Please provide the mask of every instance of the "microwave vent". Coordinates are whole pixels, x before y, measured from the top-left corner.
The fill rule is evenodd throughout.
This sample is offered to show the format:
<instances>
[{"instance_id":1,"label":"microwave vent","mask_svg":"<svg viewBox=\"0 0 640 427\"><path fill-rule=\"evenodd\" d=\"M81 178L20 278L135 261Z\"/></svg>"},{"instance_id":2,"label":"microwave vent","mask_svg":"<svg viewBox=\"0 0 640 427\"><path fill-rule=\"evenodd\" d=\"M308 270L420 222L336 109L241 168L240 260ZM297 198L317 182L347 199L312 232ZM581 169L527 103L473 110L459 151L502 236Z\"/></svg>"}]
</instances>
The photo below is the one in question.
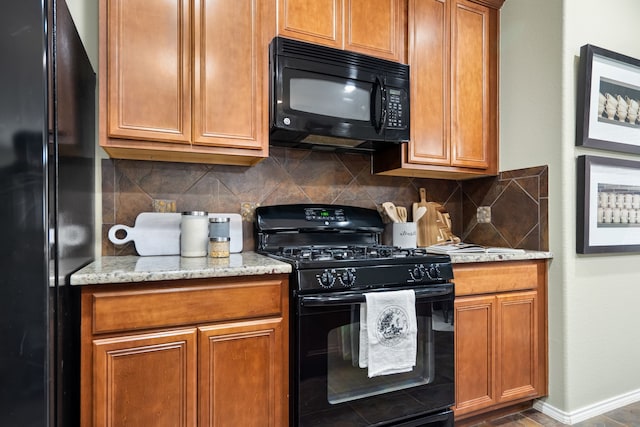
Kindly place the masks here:
<instances>
[{"instance_id":1,"label":"microwave vent","mask_svg":"<svg viewBox=\"0 0 640 427\"><path fill-rule=\"evenodd\" d=\"M275 40L278 52L282 55L293 57L299 57L307 59L311 58L315 58L325 63L330 61L342 66L345 64L360 68L367 68L400 76L409 79L409 71L406 65L395 62L367 56L352 52L317 45L312 45L276 36Z\"/></svg>"}]
</instances>

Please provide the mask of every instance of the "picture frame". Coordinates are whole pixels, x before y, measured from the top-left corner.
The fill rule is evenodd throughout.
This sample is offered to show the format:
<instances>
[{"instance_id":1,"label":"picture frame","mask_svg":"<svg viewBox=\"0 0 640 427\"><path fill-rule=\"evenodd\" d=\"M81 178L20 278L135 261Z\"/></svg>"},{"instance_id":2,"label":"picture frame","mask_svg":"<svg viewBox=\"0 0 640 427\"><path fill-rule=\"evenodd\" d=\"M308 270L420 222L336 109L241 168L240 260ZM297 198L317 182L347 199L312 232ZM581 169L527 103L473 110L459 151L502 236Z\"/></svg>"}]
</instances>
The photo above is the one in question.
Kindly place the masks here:
<instances>
[{"instance_id":1,"label":"picture frame","mask_svg":"<svg viewBox=\"0 0 640 427\"><path fill-rule=\"evenodd\" d=\"M584 155L577 158L577 195L576 252L581 254L619 252L640 252L640 162L628 160Z\"/></svg>"},{"instance_id":2,"label":"picture frame","mask_svg":"<svg viewBox=\"0 0 640 427\"><path fill-rule=\"evenodd\" d=\"M640 154L640 60L599 47L588 44L581 47L578 80L576 131L576 146L604 149L628 153Z\"/></svg>"}]
</instances>

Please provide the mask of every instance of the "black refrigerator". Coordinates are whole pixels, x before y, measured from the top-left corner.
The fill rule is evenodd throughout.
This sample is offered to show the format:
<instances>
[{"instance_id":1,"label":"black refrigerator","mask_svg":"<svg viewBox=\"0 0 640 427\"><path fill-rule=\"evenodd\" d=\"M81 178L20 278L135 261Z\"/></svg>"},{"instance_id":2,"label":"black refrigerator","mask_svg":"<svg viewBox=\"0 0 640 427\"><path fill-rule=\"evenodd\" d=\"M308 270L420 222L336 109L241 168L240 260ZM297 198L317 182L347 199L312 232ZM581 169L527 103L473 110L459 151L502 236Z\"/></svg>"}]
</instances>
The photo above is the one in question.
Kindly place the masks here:
<instances>
[{"instance_id":1,"label":"black refrigerator","mask_svg":"<svg viewBox=\"0 0 640 427\"><path fill-rule=\"evenodd\" d=\"M76 289L68 285L70 274L94 259L95 75L66 6L63 0L2 0L0 15L0 202L0 402L0 427L49 426L72 427L79 424L79 300Z\"/></svg>"}]
</instances>

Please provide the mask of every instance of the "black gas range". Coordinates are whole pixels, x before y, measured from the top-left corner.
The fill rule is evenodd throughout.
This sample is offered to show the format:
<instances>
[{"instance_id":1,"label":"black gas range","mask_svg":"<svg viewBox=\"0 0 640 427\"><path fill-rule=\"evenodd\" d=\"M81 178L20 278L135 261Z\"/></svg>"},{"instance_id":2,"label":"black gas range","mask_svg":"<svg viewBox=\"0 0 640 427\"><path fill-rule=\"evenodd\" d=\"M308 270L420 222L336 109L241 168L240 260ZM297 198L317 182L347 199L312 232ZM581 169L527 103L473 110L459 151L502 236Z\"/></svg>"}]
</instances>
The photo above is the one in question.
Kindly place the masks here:
<instances>
[{"instance_id":1,"label":"black gas range","mask_svg":"<svg viewBox=\"0 0 640 427\"><path fill-rule=\"evenodd\" d=\"M453 427L454 386L453 327L442 314L443 309L453 307L454 289L451 261L448 256L428 253L423 249L405 249L381 244L384 225L378 211L352 206L308 204L257 207L256 212L256 230L257 252L291 264L290 334L290 427L335 426ZM361 316L364 312L367 294L411 290L415 296L418 349L415 368L408 372L370 378L359 362L359 337L361 333Z\"/></svg>"},{"instance_id":2,"label":"black gas range","mask_svg":"<svg viewBox=\"0 0 640 427\"><path fill-rule=\"evenodd\" d=\"M291 264L294 269L296 292L300 293L374 289L378 288L437 284L449 282L453 277L450 259L447 255L432 254L421 248L407 249L381 244L380 239L385 226L376 210L350 206L305 204L260 207L256 209L257 251Z\"/></svg>"}]
</instances>

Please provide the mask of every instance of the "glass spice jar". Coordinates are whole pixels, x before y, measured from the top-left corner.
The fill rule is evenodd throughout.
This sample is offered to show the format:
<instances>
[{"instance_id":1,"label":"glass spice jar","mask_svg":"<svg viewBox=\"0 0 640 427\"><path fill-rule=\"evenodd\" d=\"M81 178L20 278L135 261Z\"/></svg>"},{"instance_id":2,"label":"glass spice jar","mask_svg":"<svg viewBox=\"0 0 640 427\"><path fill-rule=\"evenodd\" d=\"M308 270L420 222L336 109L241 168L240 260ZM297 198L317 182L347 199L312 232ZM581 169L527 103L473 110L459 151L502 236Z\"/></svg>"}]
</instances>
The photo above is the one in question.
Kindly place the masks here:
<instances>
[{"instance_id":1,"label":"glass spice jar","mask_svg":"<svg viewBox=\"0 0 640 427\"><path fill-rule=\"evenodd\" d=\"M209 237L230 237L230 218L226 217L209 217Z\"/></svg>"},{"instance_id":2,"label":"glass spice jar","mask_svg":"<svg viewBox=\"0 0 640 427\"><path fill-rule=\"evenodd\" d=\"M209 256L213 258L225 258L229 257L230 251L230 232L229 228L230 222L230 218L226 217L211 217L209 220Z\"/></svg>"},{"instance_id":3,"label":"glass spice jar","mask_svg":"<svg viewBox=\"0 0 640 427\"><path fill-rule=\"evenodd\" d=\"M229 237L210 237L209 242L209 256L213 258L226 258L230 256L230 241Z\"/></svg>"}]
</instances>

